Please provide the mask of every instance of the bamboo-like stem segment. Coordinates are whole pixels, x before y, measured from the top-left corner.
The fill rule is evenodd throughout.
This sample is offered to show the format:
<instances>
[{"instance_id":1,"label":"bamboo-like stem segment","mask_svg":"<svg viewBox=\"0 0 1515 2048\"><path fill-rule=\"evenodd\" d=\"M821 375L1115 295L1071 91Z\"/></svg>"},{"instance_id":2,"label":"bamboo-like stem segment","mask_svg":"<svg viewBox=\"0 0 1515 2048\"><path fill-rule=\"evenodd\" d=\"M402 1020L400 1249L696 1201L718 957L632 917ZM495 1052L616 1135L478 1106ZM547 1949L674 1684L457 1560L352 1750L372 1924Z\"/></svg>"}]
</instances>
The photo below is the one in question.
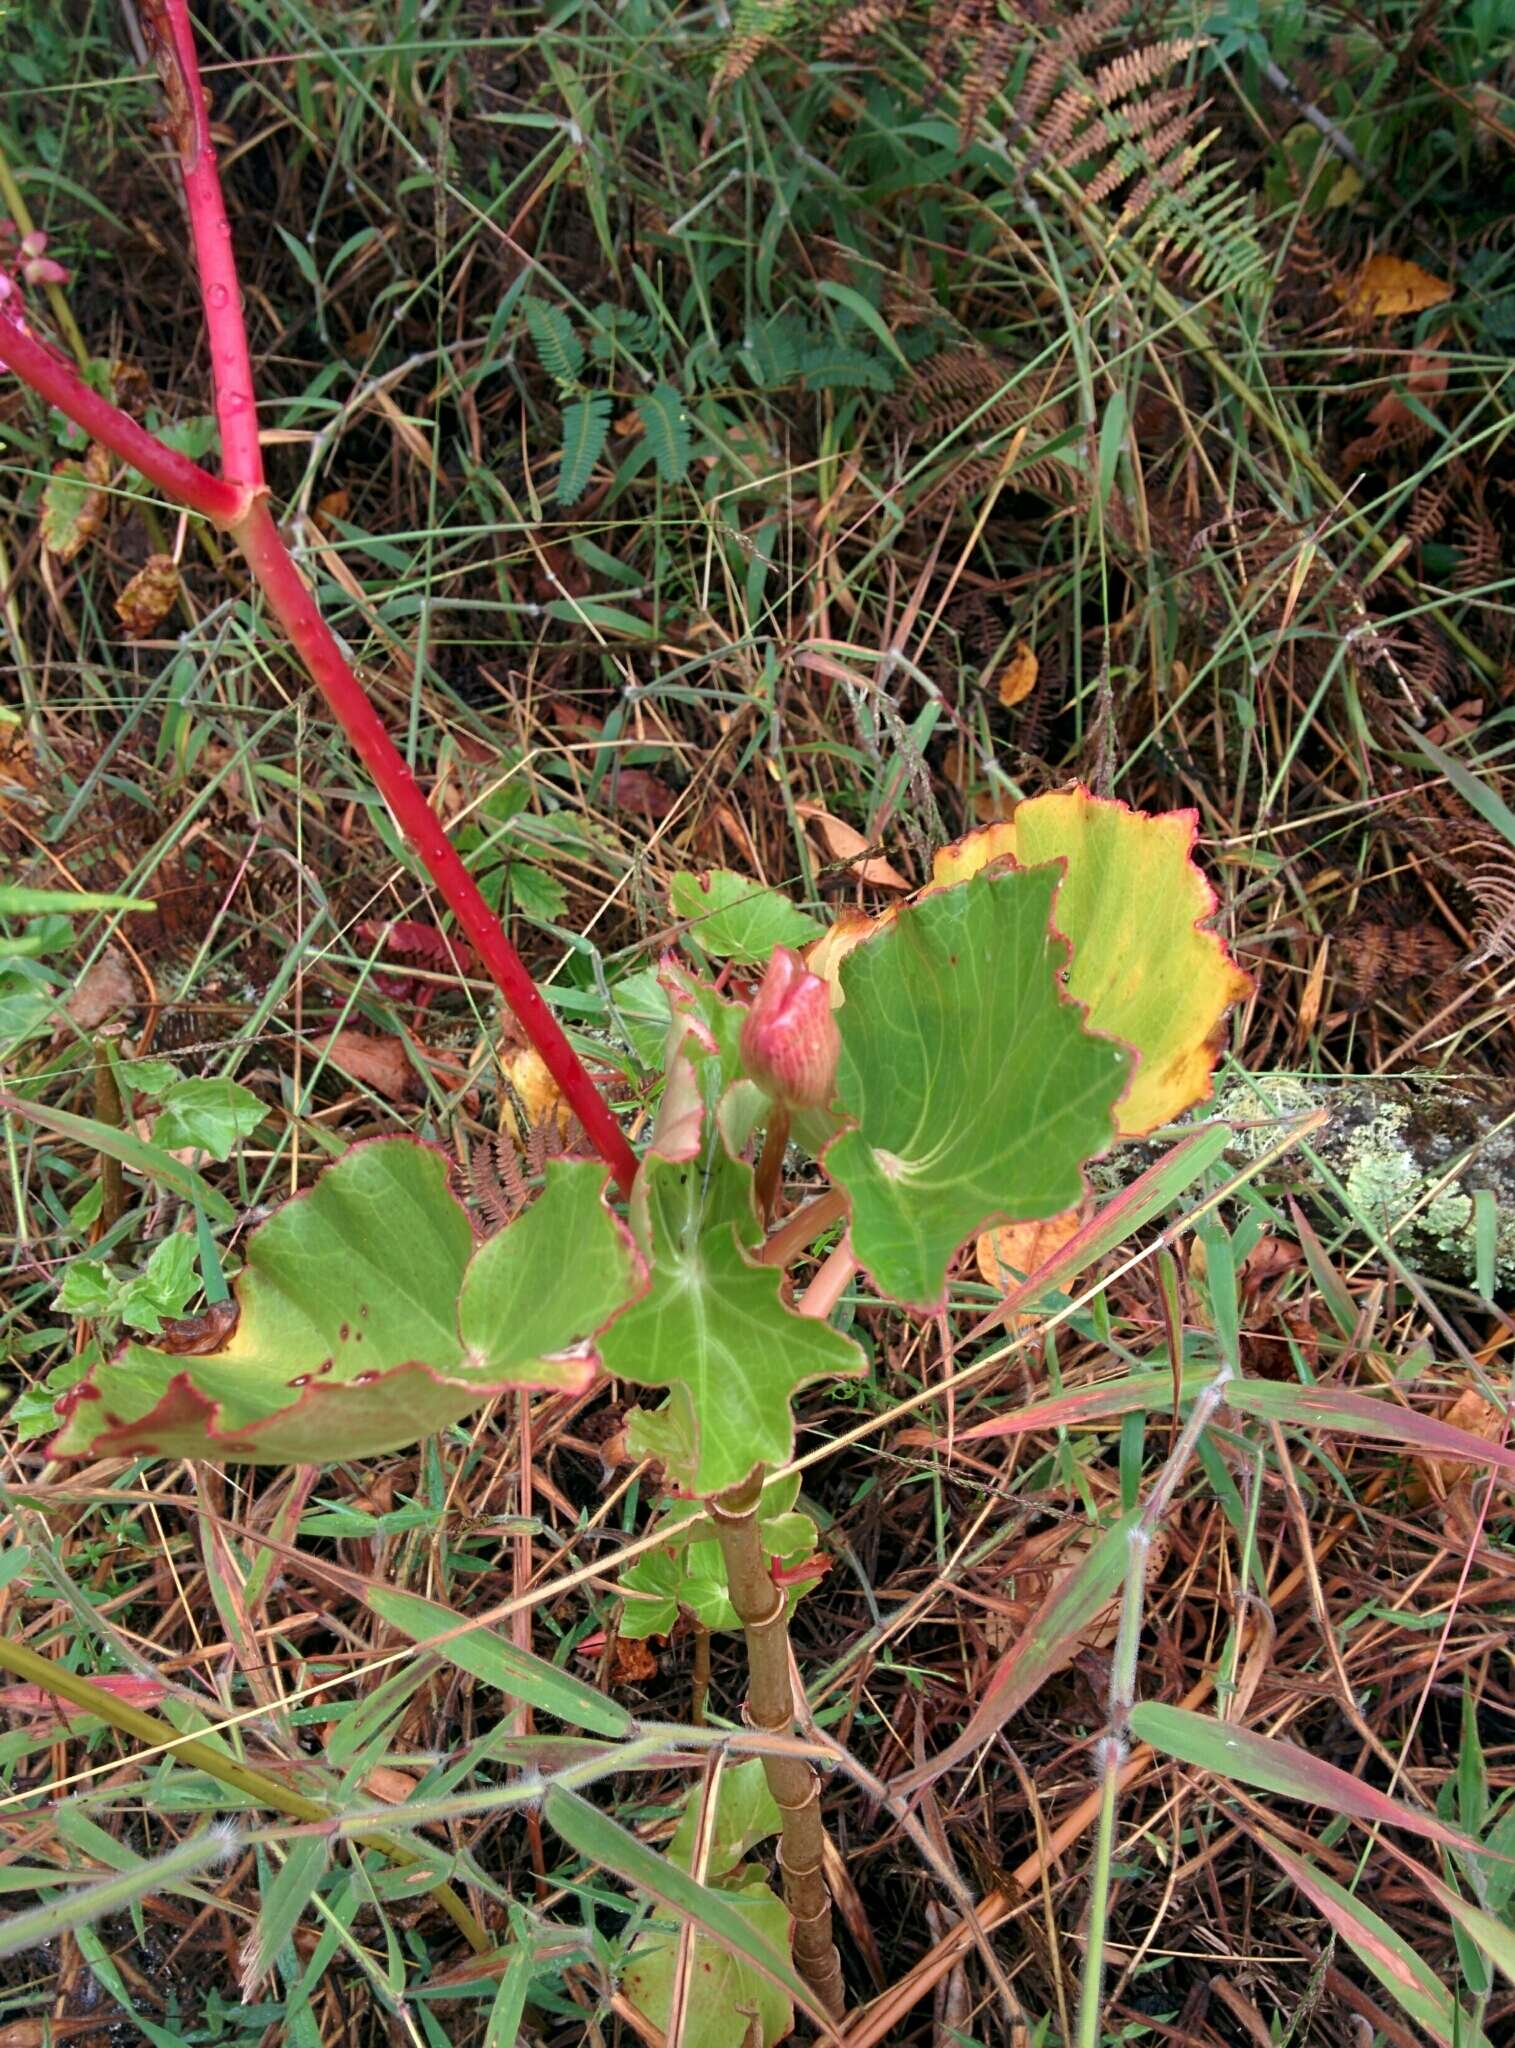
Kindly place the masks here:
<instances>
[{"instance_id":1,"label":"bamboo-like stem segment","mask_svg":"<svg viewBox=\"0 0 1515 2048\"><path fill-rule=\"evenodd\" d=\"M710 1513L724 1559L730 1599L743 1625L749 1670L749 1690L744 1712L749 1726L762 1733L787 1736L794 1732L795 1718L791 1679L786 1594L771 1580L760 1540L757 1510L765 1477L760 1467L744 1484L712 1499ZM841 2018L846 2001L839 1957L832 1938L832 1904L824 1873L825 1844L818 1777L812 1765L802 1757L774 1754L763 1756L764 1777L782 1816L779 1856L785 1901L793 1920L794 1964L830 2017Z\"/></svg>"}]
</instances>

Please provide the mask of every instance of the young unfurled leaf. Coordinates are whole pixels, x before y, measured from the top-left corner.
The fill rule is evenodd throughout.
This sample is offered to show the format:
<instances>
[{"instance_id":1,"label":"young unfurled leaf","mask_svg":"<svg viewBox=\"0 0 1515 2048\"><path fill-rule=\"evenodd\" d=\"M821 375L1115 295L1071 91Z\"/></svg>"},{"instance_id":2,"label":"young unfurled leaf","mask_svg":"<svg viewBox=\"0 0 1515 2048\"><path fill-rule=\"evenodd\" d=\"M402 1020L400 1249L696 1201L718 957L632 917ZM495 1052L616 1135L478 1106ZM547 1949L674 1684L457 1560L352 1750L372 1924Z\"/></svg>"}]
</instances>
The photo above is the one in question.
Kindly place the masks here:
<instances>
[{"instance_id":1,"label":"young unfurled leaf","mask_svg":"<svg viewBox=\"0 0 1515 2048\"><path fill-rule=\"evenodd\" d=\"M72 561L101 528L108 506L107 486L111 466L109 455L99 444L89 443L82 462L67 460L57 463L42 496L42 536L45 547L62 562Z\"/></svg>"},{"instance_id":2,"label":"young unfurled leaf","mask_svg":"<svg viewBox=\"0 0 1515 2048\"><path fill-rule=\"evenodd\" d=\"M649 1290L602 1335L601 1354L606 1370L636 1385L671 1390L667 1406L653 1415L634 1414L631 1441L635 1451L660 1457L678 1490L708 1496L739 1484L758 1464L783 1464L793 1449L790 1397L799 1387L832 1375L857 1376L866 1368L861 1350L822 1321L803 1319L783 1305L777 1268L753 1264L746 1254L761 1238L753 1209L751 1168L727 1157L712 1116L705 1116L699 1155L682 1161L652 1153L645 1159L632 1195L632 1226L654 1271Z\"/></svg>"},{"instance_id":3,"label":"young unfurled leaf","mask_svg":"<svg viewBox=\"0 0 1515 2048\"><path fill-rule=\"evenodd\" d=\"M162 1096L162 1108L153 1126L152 1141L166 1150L196 1149L221 1162L229 1157L240 1139L253 1133L266 1114L264 1105L252 1092L240 1084L224 1078L177 1080Z\"/></svg>"},{"instance_id":4,"label":"young unfurled leaf","mask_svg":"<svg viewBox=\"0 0 1515 2048\"><path fill-rule=\"evenodd\" d=\"M920 900L843 961L837 1101L856 1123L827 1150L826 1167L852 1198L852 1247L880 1290L912 1304L936 1305L943 1297L948 1262L963 1242L988 1225L1055 1215L1080 1201L1084 1163L1107 1148L1114 1134L1112 1106L1125 1085L1131 1057L1124 1047L1086 1031L1079 1009L1057 987L1066 948L1049 924L1058 871L1046 868L978 877Z\"/></svg>"},{"instance_id":5,"label":"young unfurled leaf","mask_svg":"<svg viewBox=\"0 0 1515 2048\"><path fill-rule=\"evenodd\" d=\"M697 950L709 956L749 963L767 960L777 946L801 947L822 936L824 927L778 892L730 870L717 869L674 874L669 890L669 905L675 917L688 921L687 939Z\"/></svg>"},{"instance_id":6,"label":"young unfurled leaf","mask_svg":"<svg viewBox=\"0 0 1515 2048\"><path fill-rule=\"evenodd\" d=\"M1065 985L1088 1010L1088 1024L1132 1046L1139 1057L1128 1091L1116 1108L1122 1136L1143 1135L1207 1097L1225 1012L1250 991L1251 981L1231 960L1218 936L1199 927L1217 906L1214 892L1192 860L1195 814L1185 811L1146 816L1077 788L1025 801L1006 821L982 828L936 854L931 889L941 889L1008 855L1022 868L1060 860L1067 866L1051 917L1073 948Z\"/></svg>"},{"instance_id":7,"label":"young unfurled leaf","mask_svg":"<svg viewBox=\"0 0 1515 2048\"><path fill-rule=\"evenodd\" d=\"M554 1162L543 1193L517 1220L475 1251L467 1214L449 1190L445 1158L412 1140L397 1137L355 1147L252 1233L236 1288L240 1316L216 1348L194 1357L131 1342L59 1403L64 1420L50 1455L172 1455L268 1463L312 1463L380 1454L448 1426L508 1386L582 1388L595 1372L593 1338L640 1283L636 1251L602 1202L602 1169L585 1163Z\"/></svg>"},{"instance_id":8,"label":"young unfurled leaf","mask_svg":"<svg viewBox=\"0 0 1515 2048\"><path fill-rule=\"evenodd\" d=\"M656 1413L633 1411L629 1438L635 1453L660 1458L675 1490L708 1497L737 1485L759 1464L783 1464L793 1448L792 1393L817 1378L860 1375L866 1365L859 1347L819 1320L803 1318L783 1305L780 1272L747 1256L763 1236L754 1205L752 1168L728 1152L715 1106L731 1078L738 1010L671 969L664 979L674 1016L666 1084L652 1141L631 1195L630 1223L652 1277L646 1292L602 1333L599 1352L606 1370L638 1386L667 1388L670 1400Z\"/></svg>"},{"instance_id":9,"label":"young unfurled leaf","mask_svg":"<svg viewBox=\"0 0 1515 2048\"><path fill-rule=\"evenodd\" d=\"M620 1583L626 1594L640 1596L624 1600L620 1626L620 1636L635 1639L671 1633L682 1610L707 1629L735 1631L741 1624L730 1601L725 1568L719 1543L708 1519L693 1502L677 1505L658 1527L664 1540L658 1548L641 1555L621 1573ZM796 1475L766 1486L760 1506L759 1538L769 1563L790 1568L812 1557L817 1541L816 1525L809 1516L792 1510L800 1483ZM813 1580L790 1578L790 1608L801 1598Z\"/></svg>"}]
</instances>

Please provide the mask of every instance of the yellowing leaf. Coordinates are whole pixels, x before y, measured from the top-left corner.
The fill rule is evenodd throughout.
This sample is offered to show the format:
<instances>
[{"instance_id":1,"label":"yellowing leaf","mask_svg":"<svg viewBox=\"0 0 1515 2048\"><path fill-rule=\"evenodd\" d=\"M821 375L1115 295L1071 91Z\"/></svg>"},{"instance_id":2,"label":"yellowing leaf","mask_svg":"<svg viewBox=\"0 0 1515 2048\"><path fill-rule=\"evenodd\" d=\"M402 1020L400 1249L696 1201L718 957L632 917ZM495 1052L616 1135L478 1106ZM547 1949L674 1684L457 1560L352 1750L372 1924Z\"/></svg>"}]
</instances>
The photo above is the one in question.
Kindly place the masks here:
<instances>
[{"instance_id":1,"label":"yellowing leaf","mask_svg":"<svg viewBox=\"0 0 1515 2048\"><path fill-rule=\"evenodd\" d=\"M1039 673L1038 658L1029 643L1023 640L1016 645L1009 662L999 678L997 689L998 702L1005 708L1010 708L1024 700L1036 686Z\"/></svg>"},{"instance_id":2,"label":"yellowing leaf","mask_svg":"<svg viewBox=\"0 0 1515 2048\"><path fill-rule=\"evenodd\" d=\"M1413 314L1442 303L1453 295L1453 286L1410 261L1381 253L1368 259L1346 291L1346 310L1360 318L1394 318Z\"/></svg>"},{"instance_id":3,"label":"yellowing leaf","mask_svg":"<svg viewBox=\"0 0 1515 2048\"><path fill-rule=\"evenodd\" d=\"M886 858L869 852L869 841L852 826L812 801L796 803L796 812L814 828L832 859L848 864L857 879L869 885L907 891L913 886Z\"/></svg>"},{"instance_id":4,"label":"yellowing leaf","mask_svg":"<svg viewBox=\"0 0 1515 2048\"><path fill-rule=\"evenodd\" d=\"M110 457L97 443L89 444L83 462L67 460L55 464L52 476L44 491L42 503L42 536L45 547L63 563L72 560L98 531L103 522L109 501L104 487L110 475Z\"/></svg>"},{"instance_id":5,"label":"yellowing leaf","mask_svg":"<svg viewBox=\"0 0 1515 2048\"><path fill-rule=\"evenodd\" d=\"M876 918L854 908L844 908L833 925L807 949L805 960L810 972L826 980L830 988L833 1009L843 1001L839 973L841 963L854 948L891 921L895 913L892 907Z\"/></svg>"},{"instance_id":6,"label":"yellowing leaf","mask_svg":"<svg viewBox=\"0 0 1515 2048\"><path fill-rule=\"evenodd\" d=\"M177 598L179 587L179 571L172 557L164 554L151 554L141 569L132 576L115 601L115 610L128 637L141 638L153 633L167 615Z\"/></svg>"},{"instance_id":7,"label":"yellowing leaf","mask_svg":"<svg viewBox=\"0 0 1515 2048\"><path fill-rule=\"evenodd\" d=\"M1141 1136L1207 1097L1225 1012L1250 991L1251 981L1231 960L1219 936L1199 928L1217 907L1214 892L1191 858L1196 825L1191 811L1146 816L1077 788L1022 802L1010 819L972 833L937 854L929 893L969 877L1006 855L1025 868L1060 860L1067 866L1053 906L1053 922L1074 948L1066 979L1069 992L1087 1007L1089 1027L1133 1046L1139 1059L1116 1115L1121 1136Z\"/></svg>"},{"instance_id":8,"label":"yellowing leaf","mask_svg":"<svg viewBox=\"0 0 1515 2048\"><path fill-rule=\"evenodd\" d=\"M509 1054L503 1062L505 1075L524 1113L526 1128L520 1129L520 1121L508 1103L502 1103L502 1128L523 1144L532 1130L555 1119L559 1136L565 1135L572 1114L540 1054L533 1048L525 1048Z\"/></svg>"}]
</instances>

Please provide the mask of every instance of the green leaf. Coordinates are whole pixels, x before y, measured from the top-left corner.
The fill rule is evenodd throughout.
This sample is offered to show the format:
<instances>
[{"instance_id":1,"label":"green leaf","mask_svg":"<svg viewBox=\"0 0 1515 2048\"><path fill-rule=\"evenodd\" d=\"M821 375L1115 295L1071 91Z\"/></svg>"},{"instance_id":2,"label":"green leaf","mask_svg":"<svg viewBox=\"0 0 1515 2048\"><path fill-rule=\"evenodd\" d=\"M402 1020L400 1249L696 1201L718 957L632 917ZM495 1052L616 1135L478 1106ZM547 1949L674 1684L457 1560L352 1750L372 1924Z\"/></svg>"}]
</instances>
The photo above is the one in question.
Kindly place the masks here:
<instances>
[{"instance_id":1,"label":"green leaf","mask_svg":"<svg viewBox=\"0 0 1515 2048\"><path fill-rule=\"evenodd\" d=\"M458 1632L460 1617L448 1608L415 1595L386 1588L372 1588L363 1597L380 1618L417 1643L444 1636L431 1652L516 1700L552 1714L570 1726L619 1740L634 1733L634 1719L626 1709L593 1687L513 1644L498 1631L483 1625Z\"/></svg>"},{"instance_id":2,"label":"green leaf","mask_svg":"<svg viewBox=\"0 0 1515 2048\"><path fill-rule=\"evenodd\" d=\"M825 2021L812 1996L792 1968L787 1951L787 1923L756 1921L740 1902L740 1895L699 1883L575 1793L553 1784L546 1793L543 1810L549 1825L571 1848L693 1924L697 1940L704 1939L754 1972L814 2018ZM691 2019L704 2001L695 1997Z\"/></svg>"},{"instance_id":3,"label":"green leaf","mask_svg":"<svg viewBox=\"0 0 1515 2048\"><path fill-rule=\"evenodd\" d=\"M674 874L668 891L673 916L688 922L687 939L706 955L749 963L767 960L777 945L803 948L821 935L825 928L819 921L802 912L777 891L732 871L714 868L697 873L685 871Z\"/></svg>"},{"instance_id":4,"label":"green leaf","mask_svg":"<svg viewBox=\"0 0 1515 2048\"><path fill-rule=\"evenodd\" d=\"M1291 1742L1162 1702L1141 1702L1133 1710L1129 1721L1135 1737L1163 1754L1271 1795L1322 1806L1371 1826L1395 1826L1450 1848L1476 1855L1480 1844L1422 1809L1398 1799Z\"/></svg>"},{"instance_id":5,"label":"green leaf","mask_svg":"<svg viewBox=\"0 0 1515 2048\"><path fill-rule=\"evenodd\" d=\"M559 306L534 298L526 298L522 303L522 310L542 367L561 385L571 385L578 380L584 365L583 345L569 317Z\"/></svg>"},{"instance_id":6,"label":"green leaf","mask_svg":"<svg viewBox=\"0 0 1515 2048\"><path fill-rule=\"evenodd\" d=\"M1090 1631L1095 1618L1108 1609L1122 1587L1128 1565L1131 1534L1141 1510L1132 1509L1095 1537L1082 1558L1053 1582L1028 1624L981 1688L979 1700L963 1730L944 1750L893 1783L893 1790L907 1794L922 1788L987 1745L1044 1683L1069 1663Z\"/></svg>"},{"instance_id":7,"label":"green leaf","mask_svg":"<svg viewBox=\"0 0 1515 2048\"><path fill-rule=\"evenodd\" d=\"M167 1187L199 1207L211 1221L228 1225L236 1219L232 1205L198 1173L174 1159L169 1152L105 1123L0 1093L0 1109L119 1161L132 1170Z\"/></svg>"},{"instance_id":8,"label":"green leaf","mask_svg":"<svg viewBox=\"0 0 1515 2048\"><path fill-rule=\"evenodd\" d=\"M691 443L687 419L681 394L666 382L634 400L659 475L666 484L675 485L683 481L691 461Z\"/></svg>"},{"instance_id":9,"label":"green leaf","mask_svg":"<svg viewBox=\"0 0 1515 2048\"><path fill-rule=\"evenodd\" d=\"M685 2048L752 2048L754 2022L764 2048L789 2038L794 2023L790 1998L749 1962L698 1930L694 1935L681 2040ZM621 1990L634 2008L664 2034L671 2022L679 1940L676 1930L660 1928L637 1937L621 1979ZM759 1876L719 1889L719 1895L748 1925L752 1942L762 1942L770 1952L782 1952L789 1939L789 1916L783 1903Z\"/></svg>"},{"instance_id":10,"label":"green leaf","mask_svg":"<svg viewBox=\"0 0 1515 2048\"><path fill-rule=\"evenodd\" d=\"M913 904L842 963L837 1101L856 1123L826 1151L826 1168L852 1199L852 1247L882 1293L930 1307L944 1299L947 1264L964 1241L993 1222L1027 1221L1059 1214L1082 1198L1084 1163L1107 1148L1113 1135L1112 1106L1126 1084L1130 1053L1085 1031L1080 1010L1062 995L1057 979L1067 951L1050 924L1056 869L982 875Z\"/></svg>"},{"instance_id":11,"label":"green leaf","mask_svg":"<svg viewBox=\"0 0 1515 2048\"><path fill-rule=\"evenodd\" d=\"M530 922L545 926L559 925L563 922L567 909L567 895L561 883L544 869L531 863L511 862L507 871L512 907Z\"/></svg>"},{"instance_id":12,"label":"green leaf","mask_svg":"<svg viewBox=\"0 0 1515 2048\"><path fill-rule=\"evenodd\" d=\"M695 1503L680 1503L658 1525L663 1542L625 1568L619 1581L624 1593L644 1596L625 1599L619 1633L630 1640L671 1632L682 1610L709 1630L735 1631L742 1626L731 1603L721 1548L709 1522ZM787 1511L798 1490L798 1475L789 1480L769 1484L760 1503L759 1536L766 1558L790 1565L815 1553L817 1530L810 1516ZM790 1610L809 1588L809 1581L797 1581L790 1589Z\"/></svg>"},{"instance_id":13,"label":"green leaf","mask_svg":"<svg viewBox=\"0 0 1515 2048\"><path fill-rule=\"evenodd\" d=\"M290 1938L327 1869L330 1851L328 1841L321 1836L295 1838L288 1846L283 1865L260 1891L259 1909L250 1934L242 1972L241 1991L248 2001L275 1965L279 1953Z\"/></svg>"},{"instance_id":14,"label":"green leaf","mask_svg":"<svg viewBox=\"0 0 1515 2048\"><path fill-rule=\"evenodd\" d=\"M564 407L559 472L555 495L559 503L568 506L576 503L583 494L608 437L611 415L611 402L607 396L598 394L572 402Z\"/></svg>"},{"instance_id":15,"label":"green leaf","mask_svg":"<svg viewBox=\"0 0 1515 2048\"><path fill-rule=\"evenodd\" d=\"M679 1159L653 1150L645 1159L631 1198L631 1223L653 1273L651 1287L602 1334L601 1355L606 1370L636 1385L671 1389L670 1401L654 1414L634 1413L631 1440L637 1453L660 1457L679 1490L708 1497L740 1483L758 1463L783 1464L793 1447L792 1392L816 1379L865 1371L860 1347L822 1322L800 1317L783 1305L779 1270L754 1264L745 1254L762 1236L753 1208L751 1169L727 1156L712 1116L694 1102L668 1120L671 1134L695 1133Z\"/></svg>"},{"instance_id":16,"label":"green leaf","mask_svg":"<svg viewBox=\"0 0 1515 2048\"><path fill-rule=\"evenodd\" d=\"M633 1248L601 1199L604 1171L585 1162L553 1162L542 1194L517 1220L474 1253L471 1224L449 1187L443 1155L412 1140L395 1137L355 1147L253 1232L235 1288L238 1315L217 1350L186 1357L133 1341L68 1396L66 1419L50 1454L199 1456L264 1463L311 1463L378 1455L454 1423L500 1391L521 1385L582 1389L595 1375L594 1330L639 1283L640 1268Z\"/></svg>"},{"instance_id":17,"label":"green leaf","mask_svg":"<svg viewBox=\"0 0 1515 2048\"><path fill-rule=\"evenodd\" d=\"M729 1766L720 1772L716 1790L716 1813L707 1833L706 1882L715 1882L733 1872L754 1845L781 1832L782 1814L767 1784L762 1759L753 1757ZM680 1868L692 1872L702 1816L699 1787L694 1788L687 1797L683 1816L668 1846L667 1854Z\"/></svg>"},{"instance_id":18,"label":"green leaf","mask_svg":"<svg viewBox=\"0 0 1515 2048\"><path fill-rule=\"evenodd\" d=\"M225 1078L178 1080L161 1096L162 1108L153 1126L153 1141L167 1150L194 1148L219 1161L227 1159L241 1139L254 1132L267 1113L262 1103L247 1087Z\"/></svg>"},{"instance_id":19,"label":"green leaf","mask_svg":"<svg viewBox=\"0 0 1515 2048\"><path fill-rule=\"evenodd\" d=\"M1383 1918L1312 1864L1294 1854L1262 1828L1253 1829L1254 1837L1320 1912L1328 1924L1417 2025L1441 2048L1490 2048L1486 2038L1459 2008L1452 1994L1419 1955Z\"/></svg>"},{"instance_id":20,"label":"green leaf","mask_svg":"<svg viewBox=\"0 0 1515 2048\"><path fill-rule=\"evenodd\" d=\"M144 1270L133 1275L120 1289L112 1310L130 1327L153 1335L160 1334L163 1317L180 1317L200 1286L194 1236L181 1232L162 1240L154 1249Z\"/></svg>"},{"instance_id":21,"label":"green leaf","mask_svg":"<svg viewBox=\"0 0 1515 2048\"><path fill-rule=\"evenodd\" d=\"M156 909L156 900L109 894L25 887L17 884L0 884L0 915L41 915L52 913L71 915L86 912L150 912Z\"/></svg>"}]
</instances>

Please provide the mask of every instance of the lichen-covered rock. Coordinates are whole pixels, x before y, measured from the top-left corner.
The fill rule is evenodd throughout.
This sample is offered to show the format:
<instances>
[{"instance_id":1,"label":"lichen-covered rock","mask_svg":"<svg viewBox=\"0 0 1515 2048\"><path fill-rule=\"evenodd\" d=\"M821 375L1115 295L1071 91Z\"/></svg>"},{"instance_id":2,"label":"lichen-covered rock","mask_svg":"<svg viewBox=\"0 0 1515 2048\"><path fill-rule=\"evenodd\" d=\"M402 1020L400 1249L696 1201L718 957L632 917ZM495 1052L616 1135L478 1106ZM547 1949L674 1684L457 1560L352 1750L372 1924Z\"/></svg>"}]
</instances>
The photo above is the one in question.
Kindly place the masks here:
<instances>
[{"instance_id":1,"label":"lichen-covered rock","mask_svg":"<svg viewBox=\"0 0 1515 2048\"><path fill-rule=\"evenodd\" d=\"M1432 1277L1471 1285L1477 1272L1475 1196L1484 1189L1494 1198L1495 1282L1501 1292L1515 1291L1515 1122L1515 1097L1504 1099L1486 1084L1437 1078L1314 1080L1288 1076L1254 1076L1229 1084L1201 1114L1203 1120L1226 1120L1235 1127L1227 1158L1238 1165L1259 1157L1278 1141L1281 1124L1326 1107L1331 1121L1309 1141L1310 1149L1340 1186L1339 1196L1327 1181L1315 1189L1304 1148L1285 1154L1267 1169L1265 1180L1286 1184L1290 1191L1337 1222L1348 1209L1371 1237L1391 1239L1408 1267ZM1127 1148L1102 1169L1124 1180L1147 1163L1146 1148Z\"/></svg>"}]
</instances>

